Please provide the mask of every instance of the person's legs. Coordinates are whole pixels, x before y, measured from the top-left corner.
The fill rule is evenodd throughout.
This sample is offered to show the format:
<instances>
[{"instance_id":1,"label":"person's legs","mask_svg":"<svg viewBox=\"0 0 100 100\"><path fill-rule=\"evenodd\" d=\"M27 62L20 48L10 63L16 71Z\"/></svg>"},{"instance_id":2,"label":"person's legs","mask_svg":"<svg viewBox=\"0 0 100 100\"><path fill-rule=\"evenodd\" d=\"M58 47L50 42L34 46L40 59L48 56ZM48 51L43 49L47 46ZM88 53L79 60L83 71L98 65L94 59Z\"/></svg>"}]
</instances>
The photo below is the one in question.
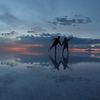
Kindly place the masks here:
<instances>
[{"instance_id":1,"label":"person's legs","mask_svg":"<svg viewBox=\"0 0 100 100\"><path fill-rule=\"evenodd\" d=\"M57 46L55 44L55 55L57 53L56 50L57 50Z\"/></svg>"},{"instance_id":2,"label":"person's legs","mask_svg":"<svg viewBox=\"0 0 100 100\"><path fill-rule=\"evenodd\" d=\"M55 46L58 44L55 42L54 42L50 48L49 51Z\"/></svg>"},{"instance_id":3,"label":"person's legs","mask_svg":"<svg viewBox=\"0 0 100 100\"><path fill-rule=\"evenodd\" d=\"M52 48L53 47L55 46L53 45L52 45L49 50L49 52Z\"/></svg>"},{"instance_id":4,"label":"person's legs","mask_svg":"<svg viewBox=\"0 0 100 100\"><path fill-rule=\"evenodd\" d=\"M67 52L69 55L69 49L67 45Z\"/></svg>"},{"instance_id":5,"label":"person's legs","mask_svg":"<svg viewBox=\"0 0 100 100\"><path fill-rule=\"evenodd\" d=\"M65 47L64 45L62 52L63 57L64 55L64 51Z\"/></svg>"}]
</instances>

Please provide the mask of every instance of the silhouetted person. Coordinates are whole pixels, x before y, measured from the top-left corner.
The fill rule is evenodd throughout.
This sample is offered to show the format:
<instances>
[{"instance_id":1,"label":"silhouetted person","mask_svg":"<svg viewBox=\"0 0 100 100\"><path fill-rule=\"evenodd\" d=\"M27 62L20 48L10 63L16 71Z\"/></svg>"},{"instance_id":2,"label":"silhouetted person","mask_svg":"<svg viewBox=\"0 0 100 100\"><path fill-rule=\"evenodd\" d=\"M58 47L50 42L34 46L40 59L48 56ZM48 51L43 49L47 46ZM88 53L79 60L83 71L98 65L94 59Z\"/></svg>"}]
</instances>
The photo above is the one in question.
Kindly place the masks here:
<instances>
[{"instance_id":1,"label":"silhouetted person","mask_svg":"<svg viewBox=\"0 0 100 100\"><path fill-rule=\"evenodd\" d=\"M49 50L49 51L53 48L51 47L55 47L55 53L56 55L57 45L58 44L60 44L61 46L60 37L59 35L57 39L56 37L55 40Z\"/></svg>"},{"instance_id":2,"label":"silhouetted person","mask_svg":"<svg viewBox=\"0 0 100 100\"><path fill-rule=\"evenodd\" d=\"M63 61L61 61L64 68L64 69L69 68L71 70L72 70L68 65L68 54L66 58L63 56Z\"/></svg>"},{"instance_id":3,"label":"silhouetted person","mask_svg":"<svg viewBox=\"0 0 100 100\"><path fill-rule=\"evenodd\" d=\"M68 43L69 40L73 38L72 37L68 39L65 37L63 42L62 43L63 48L62 53L63 54L64 54L64 50L66 47L67 50L68 55L69 54L69 50Z\"/></svg>"},{"instance_id":4,"label":"silhouetted person","mask_svg":"<svg viewBox=\"0 0 100 100\"><path fill-rule=\"evenodd\" d=\"M56 53L55 55L55 59L53 60L49 54L49 57L53 64L56 70L57 68L59 71L59 68L61 61L58 63L56 60Z\"/></svg>"}]
</instances>

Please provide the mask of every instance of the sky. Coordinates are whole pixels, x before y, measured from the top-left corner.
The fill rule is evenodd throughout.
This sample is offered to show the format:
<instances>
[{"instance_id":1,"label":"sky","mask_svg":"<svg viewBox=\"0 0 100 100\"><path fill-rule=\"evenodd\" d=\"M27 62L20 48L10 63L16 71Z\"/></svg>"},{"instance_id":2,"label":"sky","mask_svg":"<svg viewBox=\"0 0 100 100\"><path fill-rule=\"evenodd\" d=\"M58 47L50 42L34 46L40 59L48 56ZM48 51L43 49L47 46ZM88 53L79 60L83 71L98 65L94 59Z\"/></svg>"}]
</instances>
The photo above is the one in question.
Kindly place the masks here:
<instances>
[{"instance_id":1,"label":"sky","mask_svg":"<svg viewBox=\"0 0 100 100\"><path fill-rule=\"evenodd\" d=\"M100 39L100 10L99 12L100 6L100 0L0 0L0 49L11 49L18 50L18 48L26 49L27 48L42 47L49 48L52 43L52 38L57 37L59 34L63 38L64 36L68 37L72 36L74 37L72 41L70 41L70 47L73 48L79 48L83 49L90 48L100 48L100 43L99 45Z\"/></svg>"}]
</instances>

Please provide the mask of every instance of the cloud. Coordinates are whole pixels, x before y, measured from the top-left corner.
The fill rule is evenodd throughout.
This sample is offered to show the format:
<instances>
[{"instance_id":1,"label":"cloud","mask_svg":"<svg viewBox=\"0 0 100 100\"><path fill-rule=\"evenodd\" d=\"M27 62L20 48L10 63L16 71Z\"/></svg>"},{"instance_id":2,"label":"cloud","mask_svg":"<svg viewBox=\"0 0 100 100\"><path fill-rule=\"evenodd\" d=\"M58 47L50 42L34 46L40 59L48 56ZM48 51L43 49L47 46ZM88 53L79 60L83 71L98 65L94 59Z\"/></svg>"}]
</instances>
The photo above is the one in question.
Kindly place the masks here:
<instances>
[{"instance_id":1,"label":"cloud","mask_svg":"<svg viewBox=\"0 0 100 100\"><path fill-rule=\"evenodd\" d=\"M36 31L26 31L29 33L36 33Z\"/></svg>"},{"instance_id":2,"label":"cloud","mask_svg":"<svg viewBox=\"0 0 100 100\"><path fill-rule=\"evenodd\" d=\"M65 36L61 35L61 33L51 34L50 33L42 33L40 36L36 37L31 35L31 36L28 35L28 36L19 36L19 37L17 37L16 43L18 43L18 44L41 44L41 45L44 45L44 48L49 48L53 42L55 37L57 37L57 36L61 36L60 40L61 40L61 44L62 43ZM86 48L95 48L97 46L99 48L99 46L97 46L97 44L99 44L100 43L100 39L90 39L90 38L78 38L78 37L73 37L73 39L70 40L69 42L69 46L70 48L81 48L81 49L86 49ZM96 46L93 47L93 46L90 46L93 45L93 44L96 45ZM72 36L69 36L68 38Z\"/></svg>"},{"instance_id":3,"label":"cloud","mask_svg":"<svg viewBox=\"0 0 100 100\"><path fill-rule=\"evenodd\" d=\"M61 33L49 34L51 33L43 33L39 35L42 37L56 37L61 35Z\"/></svg>"},{"instance_id":4,"label":"cloud","mask_svg":"<svg viewBox=\"0 0 100 100\"><path fill-rule=\"evenodd\" d=\"M29 35L25 36L20 36L16 37L16 43L21 44L41 44L48 45L49 42L49 45L52 39L61 35L60 33L51 34L49 33L41 33L43 34L38 34L36 35L40 35L36 37L32 35L30 37Z\"/></svg>"},{"instance_id":5,"label":"cloud","mask_svg":"<svg viewBox=\"0 0 100 100\"><path fill-rule=\"evenodd\" d=\"M32 34L31 36L27 35L28 36L19 36L16 38L16 40L17 38L16 43L21 44L39 44L44 43L46 42L43 42L48 40L48 38L42 37L34 37Z\"/></svg>"},{"instance_id":6,"label":"cloud","mask_svg":"<svg viewBox=\"0 0 100 100\"><path fill-rule=\"evenodd\" d=\"M16 35L18 33L14 31L13 31L9 33L2 33L2 35L9 36Z\"/></svg>"},{"instance_id":7,"label":"cloud","mask_svg":"<svg viewBox=\"0 0 100 100\"><path fill-rule=\"evenodd\" d=\"M55 22L53 22L49 21L47 22L55 25L57 25L59 23L54 21Z\"/></svg>"},{"instance_id":8,"label":"cloud","mask_svg":"<svg viewBox=\"0 0 100 100\"><path fill-rule=\"evenodd\" d=\"M33 27L35 28L31 28L28 32L27 30L28 33L33 33L44 32L47 30L45 29L40 28L42 27Z\"/></svg>"},{"instance_id":9,"label":"cloud","mask_svg":"<svg viewBox=\"0 0 100 100\"><path fill-rule=\"evenodd\" d=\"M75 37L69 42L72 44L77 44L75 45L80 44L85 44L83 45L92 44L96 44L100 43L100 39L96 39L88 38L81 38Z\"/></svg>"},{"instance_id":10,"label":"cloud","mask_svg":"<svg viewBox=\"0 0 100 100\"><path fill-rule=\"evenodd\" d=\"M56 29L56 27L54 27L51 29Z\"/></svg>"},{"instance_id":11,"label":"cloud","mask_svg":"<svg viewBox=\"0 0 100 100\"><path fill-rule=\"evenodd\" d=\"M100 46L94 46L98 44L100 43L100 39L96 39L86 38L80 38L74 37L70 42L69 40L70 47L75 48L85 49L90 48L98 48L96 47L100 48L98 47ZM95 47L90 46L93 45L95 45L93 46Z\"/></svg>"},{"instance_id":12,"label":"cloud","mask_svg":"<svg viewBox=\"0 0 100 100\"><path fill-rule=\"evenodd\" d=\"M4 14L0 15L0 21L1 21L6 24L14 27L19 26L19 25L23 23L21 23L22 21L10 13L6 12Z\"/></svg>"},{"instance_id":13,"label":"cloud","mask_svg":"<svg viewBox=\"0 0 100 100\"><path fill-rule=\"evenodd\" d=\"M84 18L80 18L80 15L74 15L78 18L67 19L69 18L65 16L66 17L57 17L56 16L55 21L49 21L47 22L55 25L64 25L62 26L73 25L73 23L75 27L77 24L87 24L91 22L91 19L88 17Z\"/></svg>"},{"instance_id":14,"label":"cloud","mask_svg":"<svg viewBox=\"0 0 100 100\"><path fill-rule=\"evenodd\" d=\"M82 17L82 15L78 14L80 15L75 14L75 17Z\"/></svg>"}]
</instances>

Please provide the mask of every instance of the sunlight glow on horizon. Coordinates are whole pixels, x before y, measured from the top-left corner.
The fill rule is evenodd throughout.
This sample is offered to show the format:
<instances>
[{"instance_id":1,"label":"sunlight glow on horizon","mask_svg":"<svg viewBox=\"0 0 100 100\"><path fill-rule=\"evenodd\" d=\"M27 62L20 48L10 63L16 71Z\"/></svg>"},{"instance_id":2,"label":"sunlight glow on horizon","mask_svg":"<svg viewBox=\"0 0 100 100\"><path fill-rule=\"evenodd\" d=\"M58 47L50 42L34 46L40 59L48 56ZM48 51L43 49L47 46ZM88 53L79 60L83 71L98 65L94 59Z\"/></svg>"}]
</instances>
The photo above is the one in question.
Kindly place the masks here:
<instances>
[{"instance_id":1,"label":"sunlight glow on horizon","mask_svg":"<svg viewBox=\"0 0 100 100\"><path fill-rule=\"evenodd\" d=\"M43 55L45 53L41 52L32 52L28 51L28 48L4 48L0 50L0 52L3 52L7 54L15 54L16 56L16 54L29 55Z\"/></svg>"},{"instance_id":2,"label":"sunlight glow on horizon","mask_svg":"<svg viewBox=\"0 0 100 100\"><path fill-rule=\"evenodd\" d=\"M72 52L85 52L90 53L88 52L93 53L100 53L100 49L96 48L90 49L95 51L85 51L89 49L84 49L74 48L70 48L72 49L68 49Z\"/></svg>"},{"instance_id":3,"label":"sunlight glow on horizon","mask_svg":"<svg viewBox=\"0 0 100 100\"><path fill-rule=\"evenodd\" d=\"M44 45L38 44L24 44L22 45L15 45L8 47L0 47L1 50L5 50L16 51L26 50L30 48L31 47L44 47Z\"/></svg>"},{"instance_id":4,"label":"sunlight glow on horizon","mask_svg":"<svg viewBox=\"0 0 100 100\"><path fill-rule=\"evenodd\" d=\"M4 51L4 52L16 52L16 53L18 52L22 54L27 54L27 55L43 55L45 53L45 49L43 50L42 51L40 49L41 53L39 52L39 53L37 53L33 51L31 52L29 50L31 50L31 47L34 47L29 45L29 46L28 45L25 45L21 47L20 45L19 47L4 47L0 49L0 51ZM79 48L71 48L69 49L70 52L77 52L78 53L78 52L86 52L86 53L100 53L100 49L97 48L90 49L90 52L89 49L79 49ZM39 45L33 45L36 46L36 47L39 46ZM42 47L42 45L40 45L40 47ZM37 50L41 48L37 48ZM32 48L34 50L33 48ZM35 50L36 50L36 49Z\"/></svg>"}]
</instances>

